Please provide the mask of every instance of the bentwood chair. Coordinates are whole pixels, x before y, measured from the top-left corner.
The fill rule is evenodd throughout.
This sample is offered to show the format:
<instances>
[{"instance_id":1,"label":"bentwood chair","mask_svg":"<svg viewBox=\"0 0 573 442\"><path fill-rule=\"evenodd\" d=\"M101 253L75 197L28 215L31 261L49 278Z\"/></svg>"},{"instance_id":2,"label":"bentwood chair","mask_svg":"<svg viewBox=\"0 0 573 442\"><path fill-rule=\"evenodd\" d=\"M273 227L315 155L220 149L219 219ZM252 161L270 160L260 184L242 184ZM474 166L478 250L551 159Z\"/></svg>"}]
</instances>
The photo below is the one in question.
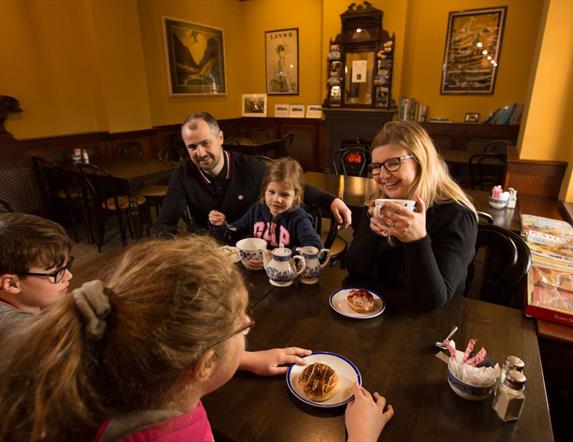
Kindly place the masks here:
<instances>
[{"instance_id":1,"label":"bentwood chair","mask_svg":"<svg viewBox=\"0 0 573 442\"><path fill-rule=\"evenodd\" d=\"M79 243L77 224L79 218L85 222L89 240L93 240L93 234L86 218L86 213L78 181L79 173L65 169L53 162L40 157L31 157L39 177L40 183L49 212L49 217L63 224L70 222L74 238Z\"/></svg>"},{"instance_id":2,"label":"bentwood chair","mask_svg":"<svg viewBox=\"0 0 573 442\"><path fill-rule=\"evenodd\" d=\"M0 199L0 213L9 213L14 212L10 204L6 201L2 199Z\"/></svg>"},{"instance_id":3,"label":"bentwood chair","mask_svg":"<svg viewBox=\"0 0 573 442\"><path fill-rule=\"evenodd\" d=\"M138 142L131 141L118 144L115 150L115 158L128 160L132 159L136 159L143 158L144 152L143 146Z\"/></svg>"},{"instance_id":4,"label":"bentwood chair","mask_svg":"<svg viewBox=\"0 0 573 442\"><path fill-rule=\"evenodd\" d=\"M281 140L280 145L275 155L275 159L276 158L284 157L289 155L289 149L292 144L294 139L294 135L293 133L289 133L284 135Z\"/></svg>"},{"instance_id":5,"label":"bentwood chair","mask_svg":"<svg viewBox=\"0 0 573 442\"><path fill-rule=\"evenodd\" d=\"M81 187L91 221L95 224L97 235L97 245L100 252L103 246L106 228L106 217L115 216L118 224L123 246L127 246L127 232L133 238L133 230L129 211L136 208L143 219L147 219L147 215L142 207L145 202L145 197L138 195L129 197L127 183L120 179L114 177L108 172L92 164L76 164L81 174Z\"/></svg>"},{"instance_id":6,"label":"bentwood chair","mask_svg":"<svg viewBox=\"0 0 573 442\"><path fill-rule=\"evenodd\" d=\"M494 153L479 153L471 156L469 160L470 182L470 188L473 189L488 190L493 186L498 185L502 185L505 177L507 165L506 156L502 154Z\"/></svg>"},{"instance_id":7,"label":"bentwood chair","mask_svg":"<svg viewBox=\"0 0 573 442\"><path fill-rule=\"evenodd\" d=\"M531 266L531 254L526 242L517 234L493 224L478 224L478 232L476 244L476 255L468 273L468 286L466 290L466 294L488 302L511 307L521 308L523 303L521 287Z\"/></svg>"},{"instance_id":8,"label":"bentwood chair","mask_svg":"<svg viewBox=\"0 0 573 442\"><path fill-rule=\"evenodd\" d=\"M320 240L324 247L330 250L330 265L333 265L342 260L342 258L347 248L347 242L338 235L338 226L334 219L332 219L330 212L327 211L315 206L314 206L306 210L311 214L313 221L313 226L315 230L320 236Z\"/></svg>"},{"instance_id":9,"label":"bentwood chair","mask_svg":"<svg viewBox=\"0 0 573 442\"><path fill-rule=\"evenodd\" d=\"M513 144L511 141L504 139L496 139L492 140L485 144L483 152L488 153L495 153L505 155L507 154L507 146Z\"/></svg>"}]
</instances>

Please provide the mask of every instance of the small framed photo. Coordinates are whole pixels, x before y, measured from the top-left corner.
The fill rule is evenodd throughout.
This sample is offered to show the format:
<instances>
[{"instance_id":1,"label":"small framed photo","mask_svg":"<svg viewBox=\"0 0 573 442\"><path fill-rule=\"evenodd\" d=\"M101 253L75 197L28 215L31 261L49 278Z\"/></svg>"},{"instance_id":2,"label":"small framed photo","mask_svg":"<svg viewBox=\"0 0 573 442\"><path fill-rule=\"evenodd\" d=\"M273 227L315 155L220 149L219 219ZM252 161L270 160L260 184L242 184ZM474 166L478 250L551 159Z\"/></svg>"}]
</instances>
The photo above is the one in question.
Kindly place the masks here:
<instances>
[{"instance_id":1,"label":"small framed photo","mask_svg":"<svg viewBox=\"0 0 573 442\"><path fill-rule=\"evenodd\" d=\"M476 112L472 112L470 113L466 113L465 115L464 122L469 123L479 123L479 120L480 114Z\"/></svg>"},{"instance_id":2,"label":"small framed photo","mask_svg":"<svg viewBox=\"0 0 573 442\"><path fill-rule=\"evenodd\" d=\"M242 116L251 117L267 117L267 94L242 94Z\"/></svg>"},{"instance_id":3,"label":"small framed photo","mask_svg":"<svg viewBox=\"0 0 573 442\"><path fill-rule=\"evenodd\" d=\"M306 118L314 118L318 119L322 118L323 113L322 112L322 106L320 105L308 105L307 107Z\"/></svg>"},{"instance_id":4,"label":"small framed photo","mask_svg":"<svg viewBox=\"0 0 573 442\"><path fill-rule=\"evenodd\" d=\"M305 114L305 105L297 104L292 104L290 105L289 114L289 118L304 118Z\"/></svg>"},{"instance_id":5,"label":"small framed photo","mask_svg":"<svg viewBox=\"0 0 573 442\"><path fill-rule=\"evenodd\" d=\"M289 108L290 108L289 104L275 104L274 111L274 117L289 117Z\"/></svg>"}]
</instances>

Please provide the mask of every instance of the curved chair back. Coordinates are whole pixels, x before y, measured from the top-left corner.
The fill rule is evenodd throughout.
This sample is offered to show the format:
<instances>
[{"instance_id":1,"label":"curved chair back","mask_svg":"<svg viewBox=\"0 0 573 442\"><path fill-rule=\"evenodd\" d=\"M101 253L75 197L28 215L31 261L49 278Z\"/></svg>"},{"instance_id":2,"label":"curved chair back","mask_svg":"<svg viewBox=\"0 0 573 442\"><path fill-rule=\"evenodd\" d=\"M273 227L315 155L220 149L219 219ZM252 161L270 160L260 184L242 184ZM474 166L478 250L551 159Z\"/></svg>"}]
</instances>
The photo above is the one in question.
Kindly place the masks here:
<instances>
[{"instance_id":1,"label":"curved chair back","mask_svg":"<svg viewBox=\"0 0 573 442\"><path fill-rule=\"evenodd\" d=\"M521 289L521 285L531 265L531 253L525 241L515 233L493 224L478 224L478 232L476 244L476 256L468 272L468 288L465 292L476 296L485 301L506 306L521 308L523 302Z\"/></svg>"},{"instance_id":2,"label":"curved chair back","mask_svg":"<svg viewBox=\"0 0 573 442\"><path fill-rule=\"evenodd\" d=\"M494 219L492 215L486 212L482 211L477 211L478 219L479 223L484 222L488 224L492 224L494 223Z\"/></svg>"},{"instance_id":3,"label":"curved chair back","mask_svg":"<svg viewBox=\"0 0 573 442\"><path fill-rule=\"evenodd\" d=\"M0 199L0 213L5 213L14 212L10 204L6 201L2 199Z\"/></svg>"},{"instance_id":4,"label":"curved chair back","mask_svg":"<svg viewBox=\"0 0 573 442\"><path fill-rule=\"evenodd\" d=\"M331 255L330 265L336 264L340 260L341 260L347 248L347 244L345 240L338 235L338 226L328 212L315 206L305 209L309 213L310 213L313 219L313 226L315 230L319 235L321 241L325 248L330 249L330 257ZM327 229L325 224L328 220L329 224Z\"/></svg>"},{"instance_id":5,"label":"curved chair back","mask_svg":"<svg viewBox=\"0 0 573 442\"><path fill-rule=\"evenodd\" d=\"M293 142L294 138L294 133L288 133L283 136L278 150L276 153L275 158L279 158L281 157L288 156L289 154L289 149Z\"/></svg>"},{"instance_id":6,"label":"curved chair back","mask_svg":"<svg viewBox=\"0 0 573 442\"><path fill-rule=\"evenodd\" d=\"M502 154L492 153L479 153L471 156L469 160L470 180L470 188L473 189L487 190L496 185L502 185L505 177L507 164L506 156Z\"/></svg>"},{"instance_id":7,"label":"curved chair back","mask_svg":"<svg viewBox=\"0 0 573 442\"><path fill-rule=\"evenodd\" d=\"M496 153L506 155L507 151L507 145L515 144L510 141L505 139L496 139L490 141L485 144L483 151L485 153Z\"/></svg>"},{"instance_id":8,"label":"curved chair back","mask_svg":"<svg viewBox=\"0 0 573 442\"><path fill-rule=\"evenodd\" d=\"M124 159L126 160L142 158L144 154L144 150L142 145L138 142L129 141L131 142L127 142L121 143L116 147L115 152L115 158Z\"/></svg>"}]
</instances>

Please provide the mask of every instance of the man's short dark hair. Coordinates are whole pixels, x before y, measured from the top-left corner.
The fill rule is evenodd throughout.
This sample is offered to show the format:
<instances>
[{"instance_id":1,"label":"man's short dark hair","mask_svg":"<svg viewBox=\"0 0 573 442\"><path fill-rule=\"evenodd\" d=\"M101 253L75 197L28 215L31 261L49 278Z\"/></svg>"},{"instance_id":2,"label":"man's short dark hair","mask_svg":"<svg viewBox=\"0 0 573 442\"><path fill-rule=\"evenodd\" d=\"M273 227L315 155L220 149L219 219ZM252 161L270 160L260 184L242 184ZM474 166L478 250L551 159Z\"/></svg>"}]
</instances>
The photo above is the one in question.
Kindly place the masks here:
<instances>
[{"instance_id":1,"label":"man's short dark hair","mask_svg":"<svg viewBox=\"0 0 573 442\"><path fill-rule=\"evenodd\" d=\"M52 221L34 215L19 213L0 213L0 274L12 274L21 275L29 271L30 267L43 265L46 269L64 265L72 247L71 240L62 226Z\"/></svg>"},{"instance_id":2,"label":"man's short dark hair","mask_svg":"<svg viewBox=\"0 0 573 442\"><path fill-rule=\"evenodd\" d=\"M185 120L182 126L184 127L189 125L189 129L194 129L197 127L192 124L192 120L202 120L206 122L209 126L212 133L219 134L220 128L217 121L210 113L206 112L197 112L188 116Z\"/></svg>"}]
</instances>

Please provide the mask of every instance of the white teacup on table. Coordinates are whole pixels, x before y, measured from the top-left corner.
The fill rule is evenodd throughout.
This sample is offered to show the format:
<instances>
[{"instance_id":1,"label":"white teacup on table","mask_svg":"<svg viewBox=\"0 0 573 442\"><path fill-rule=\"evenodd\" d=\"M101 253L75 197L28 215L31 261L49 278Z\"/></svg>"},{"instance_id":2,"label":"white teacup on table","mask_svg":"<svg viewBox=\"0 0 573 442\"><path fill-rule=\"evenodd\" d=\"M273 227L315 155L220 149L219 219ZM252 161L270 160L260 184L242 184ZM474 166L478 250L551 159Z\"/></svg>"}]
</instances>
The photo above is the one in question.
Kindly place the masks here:
<instances>
[{"instance_id":1,"label":"white teacup on table","mask_svg":"<svg viewBox=\"0 0 573 442\"><path fill-rule=\"evenodd\" d=\"M266 250L267 246L267 242L265 240L258 238L246 238L241 240L236 243L236 247L239 253L240 259L243 265L248 268L248 265L256 265L260 264L260 268L262 269L263 257L263 250Z\"/></svg>"},{"instance_id":2,"label":"white teacup on table","mask_svg":"<svg viewBox=\"0 0 573 442\"><path fill-rule=\"evenodd\" d=\"M399 204L413 211L415 210L415 204L416 204L415 200L401 199L385 199L376 199L375 202L374 215L376 218L380 218L380 211L386 202L390 202L394 203Z\"/></svg>"}]
</instances>

